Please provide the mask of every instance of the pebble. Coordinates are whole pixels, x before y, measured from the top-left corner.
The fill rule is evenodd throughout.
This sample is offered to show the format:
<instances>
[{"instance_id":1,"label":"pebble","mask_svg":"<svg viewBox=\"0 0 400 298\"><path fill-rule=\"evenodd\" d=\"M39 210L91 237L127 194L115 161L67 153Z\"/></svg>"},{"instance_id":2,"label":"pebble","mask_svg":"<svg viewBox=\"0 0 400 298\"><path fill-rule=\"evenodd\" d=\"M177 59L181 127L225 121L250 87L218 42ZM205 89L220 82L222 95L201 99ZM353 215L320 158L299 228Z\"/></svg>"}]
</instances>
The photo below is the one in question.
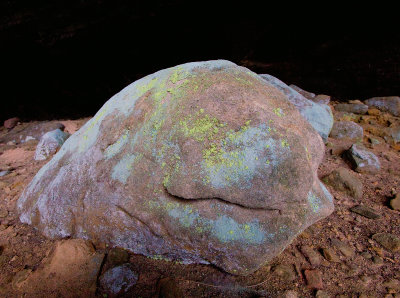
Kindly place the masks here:
<instances>
[{"instance_id":1,"label":"pebble","mask_svg":"<svg viewBox=\"0 0 400 298\"><path fill-rule=\"evenodd\" d=\"M296 275L294 271L293 266L280 264L280 265L275 266L273 270L274 273L284 280L288 282L288 281L292 281L296 279Z\"/></svg>"},{"instance_id":2,"label":"pebble","mask_svg":"<svg viewBox=\"0 0 400 298\"><path fill-rule=\"evenodd\" d=\"M337 239L331 239L331 241L332 245L338 249L345 257L353 257L355 253L354 249L353 249L346 243Z\"/></svg>"},{"instance_id":3,"label":"pebble","mask_svg":"<svg viewBox=\"0 0 400 298\"><path fill-rule=\"evenodd\" d=\"M322 250L324 258L331 262L336 262L336 263L340 262L340 259L332 249L328 248L323 248Z\"/></svg>"},{"instance_id":4,"label":"pebble","mask_svg":"<svg viewBox=\"0 0 400 298\"><path fill-rule=\"evenodd\" d=\"M374 256L372 259L372 260L375 265L382 265L383 263L383 258L379 256Z\"/></svg>"},{"instance_id":5,"label":"pebble","mask_svg":"<svg viewBox=\"0 0 400 298\"><path fill-rule=\"evenodd\" d=\"M400 238L399 238L395 235L388 233L377 233L372 236L372 239L379 243L380 244L386 249L394 253L400 251Z\"/></svg>"},{"instance_id":6,"label":"pebble","mask_svg":"<svg viewBox=\"0 0 400 298\"><path fill-rule=\"evenodd\" d=\"M0 171L0 177L6 176L7 175L12 172L8 170L3 170L5 171Z\"/></svg>"},{"instance_id":7,"label":"pebble","mask_svg":"<svg viewBox=\"0 0 400 298\"><path fill-rule=\"evenodd\" d=\"M351 211L358 214L370 219L376 219L380 218L380 215L376 213L377 212L373 209L364 205L359 205L350 209L350 211Z\"/></svg>"},{"instance_id":8,"label":"pebble","mask_svg":"<svg viewBox=\"0 0 400 298\"><path fill-rule=\"evenodd\" d=\"M331 173L323 178L323 182L327 184L332 186L335 190L342 191L348 194L357 199L361 199L363 194L363 185L354 172L342 167L339 167L331 172Z\"/></svg>"},{"instance_id":9,"label":"pebble","mask_svg":"<svg viewBox=\"0 0 400 298\"><path fill-rule=\"evenodd\" d=\"M318 252L311 247L309 246L302 246L301 249L301 251L308 260L312 266L319 266L323 260L322 257L319 252Z\"/></svg>"},{"instance_id":10,"label":"pebble","mask_svg":"<svg viewBox=\"0 0 400 298\"><path fill-rule=\"evenodd\" d=\"M285 292L283 296L285 298L298 298L298 293L296 291L292 290L289 290Z\"/></svg>"},{"instance_id":11,"label":"pebble","mask_svg":"<svg viewBox=\"0 0 400 298\"><path fill-rule=\"evenodd\" d=\"M363 252L362 251L361 256L367 259L371 259L372 257L372 255L368 252Z\"/></svg>"},{"instance_id":12,"label":"pebble","mask_svg":"<svg viewBox=\"0 0 400 298\"><path fill-rule=\"evenodd\" d=\"M390 207L394 210L400 211L400 194L397 194L395 198L390 200Z\"/></svg>"},{"instance_id":13,"label":"pebble","mask_svg":"<svg viewBox=\"0 0 400 298\"><path fill-rule=\"evenodd\" d=\"M320 271L316 269L312 270L305 270L304 273L306 278L307 284L310 288L315 289L322 289L323 287L322 275Z\"/></svg>"}]
</instances>

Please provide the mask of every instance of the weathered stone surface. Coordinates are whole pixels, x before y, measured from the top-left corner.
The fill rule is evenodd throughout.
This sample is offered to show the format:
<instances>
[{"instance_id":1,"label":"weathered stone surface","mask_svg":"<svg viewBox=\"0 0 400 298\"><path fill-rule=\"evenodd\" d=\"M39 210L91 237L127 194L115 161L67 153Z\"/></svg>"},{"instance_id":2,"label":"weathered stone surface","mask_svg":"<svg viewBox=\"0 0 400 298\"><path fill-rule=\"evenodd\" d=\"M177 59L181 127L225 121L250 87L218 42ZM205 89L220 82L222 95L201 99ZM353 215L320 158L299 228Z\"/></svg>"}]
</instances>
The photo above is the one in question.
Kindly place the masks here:
<instances>
[{"instance_id":1,"label":"weathered stone surface","mask_svg":"<svg viewBox=\"0 0 400 298\"><path fill-rule=\"evenodd\" d=\"M186 64L157 72L131 84L108 101L94 117L68 139L57 154L40 170L19 199L18 206L21 221L33 225L50 238L73 237L92 239L148 256L169 260L179 260L185 263L211 263L231 273L245 275L254 271L280 253L297 235L314 222L330 214L333 210L332 197L318 179L317 168L323 157L324 144L316 132L281 92L247 69L226 61L211 61Z\"/></svg>"},{"instance_id":2,"label":"weathered stone surface","mask_svg":"<svg viewBox=\"0 0 400 298\"><path fill-rule=\"evenodd\" d=\"M379 243L380 244L386 249L394 253L400 251L400 238L397 236L393 234L387 233L377 233L372 236L372 239Z\"/></svg>"},{"instance_id":3,"label":"weathered stone surface","mask_svg":"<svg viewBox=\"0 0 400 298\"><path fill-rule=\"evenodd\" d=\"M296 91L288 86L284 83L278 79L270 75L266 74L261 74L260 76L269 83L274 86L286 95L289 101L299 110L301 114L312 126L320 135L325 142L326 142L333 125L333 115L331 109L328 105L316 103L306 98Z\"/></svg>"},{"instance_id":4,"label":"weathered stone surface","mask_svg":"<svg viewBox=\"0 0 400 298\"><path fill-rule=\"evenodd\" d=\"M356 175L349 170L345 168L338 168L333 171L322 179L324 183L330 185L337 190L345 192L350 195L357 199L361 199L363 194L363 185Z\"/></svg>"},{"instance_id":5,"label":"weathered stone surface","mask_svg":"<svg viewBox=\"0 0 400 298\"><path fill-rule=\"evenodd\" d=\"M58 129L45 133L42 137L36 148L36 150L34 158L36 160L45 160L51 155L57 152L58 149L62 146L66 139L70 136L68 133L64 132L59 129Z\"/></svg>"},{"instance_id":6,"label":"weathered stone surface","mask_svg":"<svg viewBox=\"0 0 400 298\"><path fill-rule=\"evenodd\" d=\"M8 129L12 129L13 128L17 125L20 120L18 117L13 117L15 118L11 118L4 121L4 127Z\"/></svg>"},{"instance_id":7,"label":"weathered stone surface","mask_svg":"<svg viewBox=\"0 0 400 298\"><path fill-rule=\"evenodd\" d=\"M302 246L301 249L301 251L308 260L312 266L319 266L322 262L323 260L321 254L310 246Z\"/></svg>"},{"instance_id":8,"label":"weathered stone surface","mask_svg":"<svg viewBox=\"0 0 400 298\"><path fill-rule=\"evenodd\" d=\"M346 112L350 113L359 114L366 114L368 111L368 105L367 105L360 103L356 104L344 103L340 103L342 104L338 104L334 107L336 111Z\"/></svg>"},{"instance_id":9,"label":"weathered stone surface","mask_svg":"<svg viewBox=\"0 0 400 298\"><path fill-rule=\"evenodd\" d=\"M349 209L353 212L363 216L370 219L376 219L380 218L380 215L376 213L377 212L373 209L369 207L363 205L359 205Z\"/></svg>"},{"instance_id":10,"label":"weathered stone surface","mask_svg":"<svg viewBox=\"0 0 400 298\"><path fill-rule=\"evenodd\" d=\"M363 128L359 125L351 121L336 121L333 125L330 135L330 137L338 139L347 139L355 141L353 142L360 141L361 141L363 137Z\"/></svg>"},{"instance_id":11,"label":"weathered stone surface","mask_svg":"<svg viewBox=\"0 0 400 298\"><path fill-rule=\"evenodd\" d=\"M333 238L332 240L331 238L331 244L339 250L344 256L349 258L354 256L355 252L353 248L352 248L346 243L337 239Z\"/></svg>"},{"instance_id":12,"label":"weathered stone surface","mask_svg":"<svg viewBox=\"0 0 400 298\"><path fill-rule=\"evenodd\" d=\"M289 87L293 89L299 93L306 98L310 100L311 100L317 95L311 92L306 91L297 86L293 84L290 84Z\"/></svg>"},{"instance_id":13,"label":"weathered stone surface","mask_svg":"<svg viewBox=\"0 0 400 298\"><path fill-rule=\"evenodd\" d=\"M395 116L400 116L400 97L396 96L390 96L388 97L375 97L364 101L365 104L371 107L375 107L380 110L385 112L389 112Z\"/></svg>"},{"instance_id":14,"label":"weathered stone surface","mask_svg":"<svg viewBox=\"0 0 400 298\"><path fill-rule=\"evenodd\" d=\"M368 150L361 145L353 144L351 148L346 152L346 156L353 165L355 171L362 173L375 173L380 170L380 163L378 157Z\"/></svg>"},{"instance_id":15,"label":"weathered stone surface","mask_svg":"<svg viewBox=\"0 0 400 298\"><path fill-rule=\"evenodd\" d=\"M100 285L103 291L114 296L120 295L125 293L129 291L136 283L138 279L138 274L134 272L130 265L131 264L123 264L108 270L100 277Z\"/></svg>"},{"instance_id":16,"label":"weathered stone surface","mask_svg":"<svg viewBox=\"0 0 400 298\"><path fill-rule=\"evenodd\" d=\"M319 94L317 95L312 99L311 99L313 102L321 104L328 105L331 99L331 97L329 95Z\"/></svg>"}]
</instances>

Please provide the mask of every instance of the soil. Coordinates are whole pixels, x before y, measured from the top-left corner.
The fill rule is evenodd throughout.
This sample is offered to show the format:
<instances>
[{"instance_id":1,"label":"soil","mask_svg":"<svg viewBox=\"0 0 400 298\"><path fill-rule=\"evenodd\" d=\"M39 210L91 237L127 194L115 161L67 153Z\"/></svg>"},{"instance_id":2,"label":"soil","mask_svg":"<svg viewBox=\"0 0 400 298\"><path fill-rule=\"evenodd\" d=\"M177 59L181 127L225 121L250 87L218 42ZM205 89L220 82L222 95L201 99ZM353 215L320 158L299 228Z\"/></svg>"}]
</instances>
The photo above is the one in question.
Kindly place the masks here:
<instances>
[{"instance_id":1,"label":"soil","mask_svg":"<svg viewBox=\"0 0 400 298\"><path fill-rule=\"evenodd\" d=\"M164 278L172 280L174 284L168 284L169 293L180 293L185 297L295 297L296 293L298 297L317 297L323 297L320 289L331 297L400 297L400 287L384 284L394 279L400 280L400 253L391 253L371 238L373 234L385 232L400 236L400 212L389 208L389 202L400 190L400 156L399 147L389 138L383 138L388 125L400 124L400 119L387 114L380 113L372 116L365 116L335 113L336 118L357 121L364 129L363 144L378 157L381 163L381 170L376 174L356 174L363 184L364 190L362 199L356 199L344 193L327 186L334 196L335 210L331 215L308 228L288 247L269 264L249 276L233 276L207 265L182 265L178 263L152 259L129 253L129 262L139 278L135 286L121 297L158 297L160 290L159 281ZM16 208L16 203L23 190L38 171L48 161L34 161L33 157L37 143L36 139L24 143L14 144L0 143L0 171L11 171L7 175L0 177L0 297L23 297L24 289L18 287L18 281L43 268L46 259L54 250L59 240L46 239L30 226L20 223ZM338 167L351 168L344 158L334 149L343 145L343 141L329 138L324 159L319 168L319 176L322 178ZM369 219L350 211L350 208L360 204L373 208L380 217L376 219ZM302 252L303 246L309 246L319 253L321 262L310 262ZM87 119L63 121L65 125L72 133L84 124ZM98 253L104 253L106 259L110 248L100 243L96 243L95 248ZM56 296L77 297L72 289L65 287ZM334 239L340 240L346 244L348 250L339 250ZM97 297L108 297L99 287L91 295ZM0 139L11 132L1 126L0 131ZM370 143L370 137L379 140L380 144L374 145ZM107 260L104 260L98 276L106 267ZM328 257L327 251L336 255L337 259ZM19 124L22 125L34 125L38 122ZM318 273L322 275L322 284L319 278ZM306 280L305 270L310 280ZM324 250L327 260L322 256ZM313 284L313 280L318 280L317 284ZM177 292L170 288L177 287ZM54 295L42 293L50 297ZM332 108L336 102L331 102Z\"/></svg>"}]
</instances>

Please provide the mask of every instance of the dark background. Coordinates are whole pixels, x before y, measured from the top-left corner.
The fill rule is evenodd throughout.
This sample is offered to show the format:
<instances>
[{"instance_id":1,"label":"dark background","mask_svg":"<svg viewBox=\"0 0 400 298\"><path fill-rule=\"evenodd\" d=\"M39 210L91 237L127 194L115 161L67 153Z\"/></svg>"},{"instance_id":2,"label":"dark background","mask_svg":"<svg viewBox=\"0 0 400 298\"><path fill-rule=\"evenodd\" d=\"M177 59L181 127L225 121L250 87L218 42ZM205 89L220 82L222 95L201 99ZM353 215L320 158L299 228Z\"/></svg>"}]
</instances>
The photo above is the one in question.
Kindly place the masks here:
<instances>
[{"instance_id":1,"label":"dark background","mask_svg":"<svg viewBox=\"0 0 400 298\"><path fill-rule=\"evenodd\" d=\"M269 73L289 84L293 83L308 91L332 95L336 100L363 99L375 96L400 95L400 39L399 20L396 7L363 5L351 7L347 5L340 6L336 2L323 2L320 7L299 5L295 6L288 2L272 5L266 0L263 7L249 2L243 2L237 6L230 2L225 4L187 1L128 1L86 0L77 1L35 0L0 0L0 54L2 71L0 121L16 115L23 120L65 118L74 118L93 115L111 96L133 81L158 70L186 62L216 59L226 59L248 67L258 73Z\"/></svg>"}]
</instances>

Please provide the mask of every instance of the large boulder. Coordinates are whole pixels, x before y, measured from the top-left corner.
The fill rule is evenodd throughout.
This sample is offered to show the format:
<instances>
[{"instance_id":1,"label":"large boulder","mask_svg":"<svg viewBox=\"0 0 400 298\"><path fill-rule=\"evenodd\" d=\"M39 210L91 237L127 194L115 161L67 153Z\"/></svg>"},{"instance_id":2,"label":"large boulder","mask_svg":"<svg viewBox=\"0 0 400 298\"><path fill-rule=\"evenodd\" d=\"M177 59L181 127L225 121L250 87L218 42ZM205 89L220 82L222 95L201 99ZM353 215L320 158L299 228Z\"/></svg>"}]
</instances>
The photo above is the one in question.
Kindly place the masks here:
<instances>
[{"instance_id":1,"label":"large boulder","mask_svg":"<svg viewBox=\"0 0 400 298\"><path fill-rule=\"evenodd\" d=\"M90 121L68 139L60 150L37 174L18 200L21 222L33 225L45 235L52 238L79 237L124 248L136 253L159 259L178 260L184 263L211 263L230 273L245 275L254 271L284 250L298 234L315 222L329 215L333 210L332 197L318 179L317 169L324 155L324 144L317 133L280 91L249 70L224 60L190 63L160 71L136 81L111 98Z\"/></svg>"},{"instance_id":2,"label":"large boulder","mask_svg":"<svg viewBox=\"0 0 400 298\"><path fill-rule=\"evenodd\" d=\"M375 97L365 100L365 102L364 103L370 107L375 107L380 110L384 112L388 112L394 115L395 116L400 116L400 97L396 96L389 96L387 97Z\"/></svg>"},{"instance_id":3,"label":"large boulder","mask_svg":"<svg viewBox=\"0 0 400 298\"><path fill-rule=\"evenodd\" d=\"M275 87L286 95L288 100L299 110L301 114L311 125L320 135L326 143L332 128L334 120L333 119L333 115L330 107L326 104L317 103L307 99L301 94L278 79L268 74L260 74L260 76L270 84Z\"/></svg>"}]
</instances>

